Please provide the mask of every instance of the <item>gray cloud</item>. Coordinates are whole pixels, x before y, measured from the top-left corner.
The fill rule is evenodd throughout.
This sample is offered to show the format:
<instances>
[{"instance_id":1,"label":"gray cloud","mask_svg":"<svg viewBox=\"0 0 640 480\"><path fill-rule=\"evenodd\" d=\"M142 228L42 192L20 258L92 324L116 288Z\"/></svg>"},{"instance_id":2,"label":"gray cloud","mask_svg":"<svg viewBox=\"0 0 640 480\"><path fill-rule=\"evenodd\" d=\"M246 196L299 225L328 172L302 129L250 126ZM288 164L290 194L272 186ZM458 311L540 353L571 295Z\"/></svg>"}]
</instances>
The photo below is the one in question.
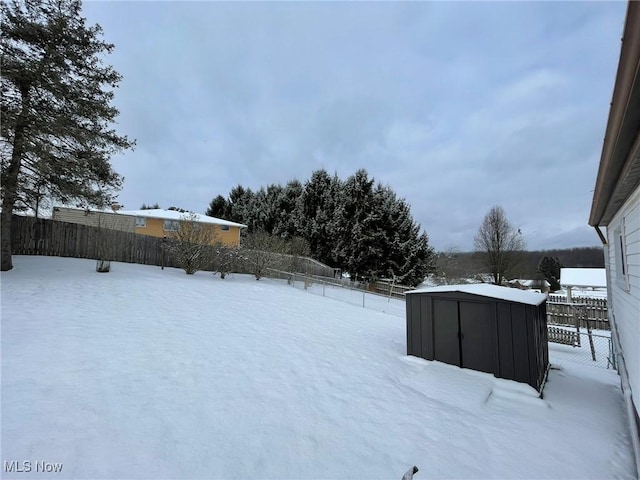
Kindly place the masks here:
<instances>
[{"instance_id":1,"label":"gray cloud","mask_svg":"<svg viewBox=\"0 0 640 480\"><path fill-rule=\"evenodd\" d=\"M523 228L530 249L597 245L597 239L586 225L619 51L625 3L549 2L320 3L168 2L89 2L83 6L89 21L100 23L117 50L108 60L124 77L116 96L120 130L138 139L138 148L114 159L114 167L127 178L119 200L132 209L146 201L203 211L214 196L227 193L237 183L252 188L306 178L320 166L345 177L361 167L405 198L437 249L453 246L468 250L484 214L495 204L503 205L513 223Z\"/></svg>"}]
</instances>

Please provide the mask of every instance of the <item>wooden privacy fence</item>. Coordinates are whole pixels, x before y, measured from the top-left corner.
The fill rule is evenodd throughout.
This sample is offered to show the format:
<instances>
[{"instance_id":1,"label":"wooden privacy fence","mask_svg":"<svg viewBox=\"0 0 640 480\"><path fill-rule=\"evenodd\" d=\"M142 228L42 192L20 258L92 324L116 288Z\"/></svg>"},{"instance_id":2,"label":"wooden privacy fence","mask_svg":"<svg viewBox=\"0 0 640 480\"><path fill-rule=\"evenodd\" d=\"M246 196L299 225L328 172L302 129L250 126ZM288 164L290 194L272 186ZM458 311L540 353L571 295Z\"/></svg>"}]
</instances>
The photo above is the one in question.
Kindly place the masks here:
<instances>
[{"instance_id":1,"label":"wooden privacy fence","mask_svg":"<svg viewBox=\"0 0 640 480\"><path fill-rule=\"evenodd\" d=\"M400 285L390 281L382 280L374 282L369 283L369 289L371 292L389 297L404 299L407 291L415 290L415 288L403 285Z\"/></svg>"},{"instance_id":2,"label":"wooden privacy fence","mask_svg":"<svg viewBox=\"0 0 640 480\"><path fill-rule=\"evenodd\" d=\"M558 327L548 326L548 341L550 342L568 345L573 346L580 346L579 340L579 336L578 332L572 330L568 330Z\"/></svg>"},{"instance_id":3,"label":"wooden privacy fence","mask_svg":"<svg viewBox=\"0 0 640 480\"><path fill-rule=\"evenodd\" d=\"M102 259L115 261L153 265L162 265L163 243L163 238L140 235L134 233L95 227L86 225L14 215L12 221L11 237L13 254L58 256L93 259ZM165 253L165 266L175 266L173 257Z\"/></svg>"},{"instance_id":4,"label":"wooden privacy fence","mask_svg":"<svg viewBox=\"0 0 640 480\"><path fill-rule=\"evenodd\" d=\"M547 302L548 324L567 325L585 327L603 330L610 330L607 312L607 299L602 299L579 297L572 298L572 302L568 302L566 297L558 295L549 295Z\"/></svg>"},{"instance_id":5,"label":"wooden privacy fence","mask_svg":"<svg viewBox=\"0 0 640 480\"><path fill-rule=\"evenodd\" d=\"M171 247L175 244L173 240L128 232L39 218L14 215L12 219L11 239L12 243L12 253L18 255L36 255L99 259L138 264L173 267L182 267ZM311 258L272 253L274 267L290 269L315 275L333 276L335 270ZM231 270L240 273L250 273L250 269L241 253L235 260ZM202 269L213 271L213 267Z\"/></svg>"}]
</instances>

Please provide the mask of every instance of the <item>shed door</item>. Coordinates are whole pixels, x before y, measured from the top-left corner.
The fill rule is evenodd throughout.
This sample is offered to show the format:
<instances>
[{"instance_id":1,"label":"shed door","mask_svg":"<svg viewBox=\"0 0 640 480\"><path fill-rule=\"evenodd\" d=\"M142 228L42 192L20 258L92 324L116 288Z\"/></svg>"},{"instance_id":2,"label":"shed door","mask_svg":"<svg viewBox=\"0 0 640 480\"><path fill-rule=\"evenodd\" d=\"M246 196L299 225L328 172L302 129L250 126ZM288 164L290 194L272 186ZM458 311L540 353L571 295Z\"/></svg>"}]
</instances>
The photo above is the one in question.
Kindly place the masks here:
<instances>
[{"instance_id":1,"label":"shed door","mask_svg":"<svg viewBox=\"0 0 640 480\"><path fill-rule=\"evenodd\" d=\"M495 374L496 366L496 355L494 342L495 332L494 317L491 303L469 302L460 301L459 306L461 341L461 357L462 367Z\"/></svg>"},{"instance_id":2,"label":"shed door","mask_svg":"<svg viewBox=\"0 0 640 480\"><path fill-rule=\"evenodd\" d=\"M458 316L458 302L456 301L437 299L433 299L434 340L434 359L452 365L461 366L460 361L459 329Z\"/></svg>"}]
</instances>

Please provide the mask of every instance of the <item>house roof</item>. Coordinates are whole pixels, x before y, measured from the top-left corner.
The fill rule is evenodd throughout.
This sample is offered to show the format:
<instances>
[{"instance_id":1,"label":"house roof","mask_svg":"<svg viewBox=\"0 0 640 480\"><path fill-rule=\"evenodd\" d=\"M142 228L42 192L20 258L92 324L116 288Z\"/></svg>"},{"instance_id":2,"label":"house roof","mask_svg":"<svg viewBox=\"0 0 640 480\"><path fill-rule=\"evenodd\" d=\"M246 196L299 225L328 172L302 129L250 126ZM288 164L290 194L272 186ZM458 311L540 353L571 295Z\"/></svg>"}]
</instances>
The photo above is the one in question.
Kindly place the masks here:
<instances>
[{"instance_id":1,"label":"house roof","mask_svg":"<svg viewBox=\"0 0 640 480\"><path fill-rule=\"evenodd\" d=\"M488 284L464 284L460 285L445 285L434 287L423 288L406 292L407 295L418 293L434 293L459 292L515 302L532 305L538 305L546 301L547 297L545 294Z\"/></svg>"},{"instance_id":2,"label":"house roof","mask_svg":"<svg viewBox=\"0 0 640 480\"><path fill-rule=\"evenodd\" d=\"M515 279L510 282L517 282L522 285L528 287L536 287L540 285L541 284L547 287L550 287L550 283L546 280L524 279Z\"/></svg>"},{"instance_id":3,"label":"house roof","mask_svg":"<svg viewBox=\"0 0 640 480\"><path fill-rule=\"evenodd\" d=\"M184 220L186 216L193 216L195 221L199 223L204 223L228 226L232 226L242 228L246 228L246 225L218 218L190 212L182 212L174 210L156 209L145 209L143 210L121 210L117 211L118 214L139 217L163 219L164 220Z\"/></svg>"},{"instance_id":4,"label":"house roof","mask_svg":"<svg viewBox=\"0 0 640 480\"><path fill-rule=\"evenodd\" d=\"M620 56L598 172L589 221L590 226L607 226L624 203L640 184L640 1L629 1L627 9Z\"/></svg>"},{"instance_id":5,"label":"house roof","mask_svg":"<svg viewBox=\"0 0 640 480\"><path fill-rule=\"evenodd\" d=\"M560 281L561 286L584 287L601 287L603 288L607 286L606 277L606 270L603 268L561 268Z\"/></svg>"}]
</instances>

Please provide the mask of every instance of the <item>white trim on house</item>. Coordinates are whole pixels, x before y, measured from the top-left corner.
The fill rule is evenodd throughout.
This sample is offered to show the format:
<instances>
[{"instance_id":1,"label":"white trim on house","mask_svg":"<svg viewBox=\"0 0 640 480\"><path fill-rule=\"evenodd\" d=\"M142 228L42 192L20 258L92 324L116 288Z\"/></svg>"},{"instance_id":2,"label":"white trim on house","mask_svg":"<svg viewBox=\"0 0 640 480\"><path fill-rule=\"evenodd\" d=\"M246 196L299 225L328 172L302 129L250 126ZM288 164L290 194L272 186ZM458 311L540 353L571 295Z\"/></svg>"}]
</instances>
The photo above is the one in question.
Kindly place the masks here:
<instances>
[{"instance_id":1,"label":"white trim on house","mask_svg":"<svg viewBox=\"0 0 640 480\"><path fill-rule=\"evenodd\" d=\"M613 222L613 234L609 241L615 244L614 252L615 252L616 277L611 281L615 281L618 287L628 292L630 291L629 276L628 251L626 229L627 217L623 214L621 218Z\"/></svg>"}]
</instances>

